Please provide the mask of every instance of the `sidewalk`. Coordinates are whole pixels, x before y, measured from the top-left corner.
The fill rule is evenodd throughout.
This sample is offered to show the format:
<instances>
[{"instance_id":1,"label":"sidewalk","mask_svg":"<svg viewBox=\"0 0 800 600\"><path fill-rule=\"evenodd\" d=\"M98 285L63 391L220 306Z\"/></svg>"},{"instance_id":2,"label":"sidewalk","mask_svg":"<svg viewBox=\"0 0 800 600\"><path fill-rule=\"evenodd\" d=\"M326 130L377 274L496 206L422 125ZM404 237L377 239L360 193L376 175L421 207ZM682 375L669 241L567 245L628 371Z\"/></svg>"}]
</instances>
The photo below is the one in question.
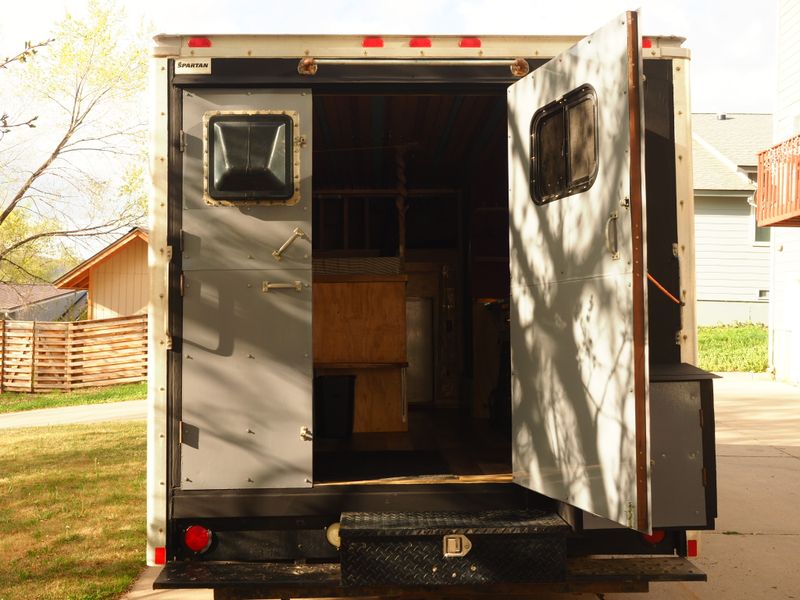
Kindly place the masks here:
<instances>
[{"instance_id":1,"label":"sidewalk","mask_svg":"<svg viewBox=\"0 0 800 600\"><path fill-rule=\"evenodd\" d=\"M5 429L56 425L146 419L146 400L130 400L119 402L52 408L0 414L0 430Z\"/></svg>"}]
</instances>

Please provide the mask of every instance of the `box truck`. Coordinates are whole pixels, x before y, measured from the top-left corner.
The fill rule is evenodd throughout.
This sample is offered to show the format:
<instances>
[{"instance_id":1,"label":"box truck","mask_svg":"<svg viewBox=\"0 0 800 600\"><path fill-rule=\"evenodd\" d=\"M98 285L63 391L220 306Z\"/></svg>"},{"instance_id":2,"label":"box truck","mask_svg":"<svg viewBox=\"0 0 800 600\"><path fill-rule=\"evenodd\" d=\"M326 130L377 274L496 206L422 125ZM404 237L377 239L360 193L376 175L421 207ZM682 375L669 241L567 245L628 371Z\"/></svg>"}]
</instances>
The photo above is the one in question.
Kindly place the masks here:
<instances>
[{"instance_id":1,"label":"box truck","mask_svg":"<svg viewBox=\"0 0 800 600\"><path fill-rule=\"evenodd\" d=\"M636 12L627 12L584 39L554 36L159 35L155 39L150 269L151 273L148 458L148 563L165 565L154 586L213 588L217 598L301 597L420 594L646 591L650 582L706 579L688 559L697 552L696 531L713 528L717 512L712 377L695 367L694 258L688 51L680 38L640 36Z\"/></svg>"}]
</instances>

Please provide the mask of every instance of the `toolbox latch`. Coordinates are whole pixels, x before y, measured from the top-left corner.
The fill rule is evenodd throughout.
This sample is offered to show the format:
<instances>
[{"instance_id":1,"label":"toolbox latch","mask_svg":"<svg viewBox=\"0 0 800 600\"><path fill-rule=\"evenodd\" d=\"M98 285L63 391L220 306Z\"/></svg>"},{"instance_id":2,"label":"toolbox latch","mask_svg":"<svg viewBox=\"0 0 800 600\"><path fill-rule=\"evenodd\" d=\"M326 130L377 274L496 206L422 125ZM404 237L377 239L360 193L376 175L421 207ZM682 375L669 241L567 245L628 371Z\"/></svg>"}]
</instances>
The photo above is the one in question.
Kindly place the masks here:
<instances>
[{"instance_id":1,"label":"toolbox latch","mask_svg":"<svg viewBox=\"0 0 800 600\"><path fill-rule=\"evenodd\" d=\"M444 557L465 557L473 547L470 541L464 534L448 534L443 537L443 551Z\"/></svg>"}]
</instances>

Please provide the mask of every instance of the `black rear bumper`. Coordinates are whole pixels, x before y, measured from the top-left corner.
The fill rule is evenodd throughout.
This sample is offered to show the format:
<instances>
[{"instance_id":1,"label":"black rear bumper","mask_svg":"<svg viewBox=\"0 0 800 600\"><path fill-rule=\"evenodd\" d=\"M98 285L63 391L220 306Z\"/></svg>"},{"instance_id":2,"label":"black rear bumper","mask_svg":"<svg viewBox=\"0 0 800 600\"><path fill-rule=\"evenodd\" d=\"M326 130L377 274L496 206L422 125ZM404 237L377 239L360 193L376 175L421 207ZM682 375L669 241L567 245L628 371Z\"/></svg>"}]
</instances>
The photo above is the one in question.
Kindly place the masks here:
<instances>
[{"instance_id":1,"label":"black rear bumper","mask_svg":"<svg viewBox=\"0 0 800 600\"><path fill-rule=\"evenodd\" d=\"M305 564L283 563L245 563L177 562L168 563L154 582L154 589L207 588L215 589L215 600L280 597L304 598L329 597L382 596L415 593L419 594L432 593L438 597L490 594L499 597L538 592L647 592L650 582L693 581L706 581L706 575L685 558L672 556L618 558L567 558L567 579L561 582L511 584L496 583L488 585L439 585L360 587L344 586L341 581L341 572L339 563Z\"/></svg>"}]
</instances>

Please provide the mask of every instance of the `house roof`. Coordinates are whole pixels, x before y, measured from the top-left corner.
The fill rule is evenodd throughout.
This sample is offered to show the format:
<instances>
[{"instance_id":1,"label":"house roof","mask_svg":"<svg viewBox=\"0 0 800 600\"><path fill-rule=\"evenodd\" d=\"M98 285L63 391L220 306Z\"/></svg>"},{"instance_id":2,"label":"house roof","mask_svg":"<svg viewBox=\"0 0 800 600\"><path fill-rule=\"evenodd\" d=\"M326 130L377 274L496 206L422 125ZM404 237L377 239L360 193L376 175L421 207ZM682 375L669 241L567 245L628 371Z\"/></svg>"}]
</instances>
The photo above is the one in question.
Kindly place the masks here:
<instances>
[{"instance_id":1,"label":"house roof","mask_svg":"<svg viewBox=\"0 0 800 600\"><path fill-rule=\"evenodd\" d=\"M146 242L148 241L148 231L140 227L137 227L132 229L126 234L100 251L90 258L81 263L55 281L54 286L61 288L69 288L88 289L89 285L89 273L91 269L104 262L131 243L136 239L140 239Z\"/></svg>"},{"instance_id":2,"label":"house roof","mask_svg":"<svg viewBox=\"0 0 800 600\"><path fill-rule=\"evenodd\" d=\"M44 300L72 293L72 289L59 288L51 284L28 284L0 283L0 310L7 311Z\"/></svg>"},{"instance_id":3,"label":"house roof","mask_svg":"<svg viewBox=\"0 0 800 600\"><path fill-rule=\"evenodd\" d=\"M772 114L726 113L723 118L713 113L693 113L692 118L694 188L700 190L744 191L754 191L756 187L746 174L754 171L757 165L757 153L770 145L772 133Z\"/></svg>"}]
</instances>

